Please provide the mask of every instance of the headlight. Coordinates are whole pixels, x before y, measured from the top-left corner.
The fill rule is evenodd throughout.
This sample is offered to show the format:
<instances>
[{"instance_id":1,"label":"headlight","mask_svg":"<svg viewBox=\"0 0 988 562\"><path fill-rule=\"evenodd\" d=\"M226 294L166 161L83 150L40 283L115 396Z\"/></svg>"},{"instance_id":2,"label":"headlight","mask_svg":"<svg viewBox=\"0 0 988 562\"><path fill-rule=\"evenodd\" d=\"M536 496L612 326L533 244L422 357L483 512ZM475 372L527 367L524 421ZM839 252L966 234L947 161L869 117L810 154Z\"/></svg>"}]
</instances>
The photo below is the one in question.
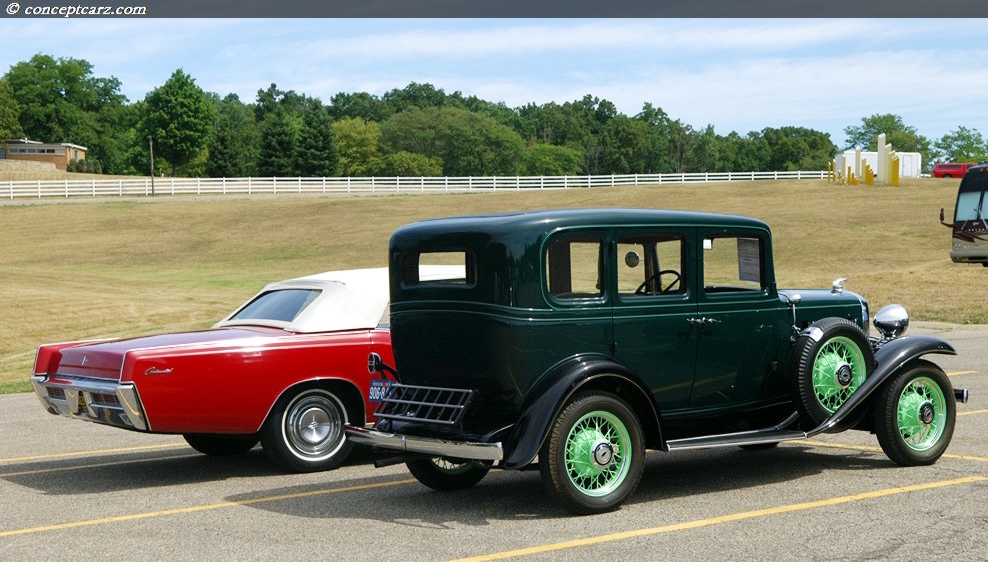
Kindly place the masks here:
<instances>
[{"instance_id":1,"label":"headlight","mask_svg":"<svg viewBox=\"0 0 988 562\"><path fill-rule=\"evenodd\" d=\"M909 317L908 313L904 307L898 304L891 304L883 307L875 313L874 325L886 340L902 335L907 329L909 322Z\"/></svg>"}]
</instances>

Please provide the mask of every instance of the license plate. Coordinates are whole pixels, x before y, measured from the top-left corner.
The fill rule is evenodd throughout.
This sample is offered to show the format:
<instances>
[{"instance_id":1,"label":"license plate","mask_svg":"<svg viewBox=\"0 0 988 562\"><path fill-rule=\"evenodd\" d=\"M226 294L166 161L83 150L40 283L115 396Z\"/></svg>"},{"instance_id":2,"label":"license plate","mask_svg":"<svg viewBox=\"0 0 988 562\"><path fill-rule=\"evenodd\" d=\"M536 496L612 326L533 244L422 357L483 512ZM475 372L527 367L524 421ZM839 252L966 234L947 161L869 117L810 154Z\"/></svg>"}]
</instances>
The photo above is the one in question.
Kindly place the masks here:
<instances>
[{"instance_id":1,"label":"license plate","mask_svg":"<svg viewBox=\"0 0 988 562\"><path fill-rule=\"evenodd\" d=\"M370 390L368 396L370 402L380 402L383 398L387 390L394 382L394 381L387 379L371 379Z\"/></svg>"}]
</instances>

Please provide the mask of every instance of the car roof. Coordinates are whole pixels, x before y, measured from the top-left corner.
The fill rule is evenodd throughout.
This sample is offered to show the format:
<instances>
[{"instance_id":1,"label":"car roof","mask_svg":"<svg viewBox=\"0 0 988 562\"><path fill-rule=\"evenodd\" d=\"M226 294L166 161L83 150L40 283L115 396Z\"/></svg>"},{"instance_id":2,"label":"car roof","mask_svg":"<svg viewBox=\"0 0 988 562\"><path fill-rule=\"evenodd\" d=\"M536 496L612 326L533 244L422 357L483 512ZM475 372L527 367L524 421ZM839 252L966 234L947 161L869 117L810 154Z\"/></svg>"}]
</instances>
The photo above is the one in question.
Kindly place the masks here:
<instances>
[{"instance_id":1,"label":"car roof","mask_svg":"<svg viewBox=\"0 0 988 562\"><path fill-rule=\"evenodd\" d=\"M757 219L742 216L713 213L657 209L610 208L579 208L512 212L431 219L408 225L402 229L416 226L428 228L440 225L447 228L477 229L482 230L495 226L500 230L510 224L509 229L520 227L533 227L537 230L551 230L555 228L573 226L618 226L639 225L662 226L750 226L766 228L765 223Z\"/></svg>"},{"instance_id":2,"label":"car roof","mask_svg":"<svg viewBox=\"0 0 988 562\"><path fill-rule=\"evenodd\" d=\"M302 277L270 283L228 316L213 326L215 328L248 325L261 325L280 328L290 332L309 333L364 329L371 329L380 325L387 310L390 298L388 269L383 267L350 270L330 271ZM312 289L320 291L319 296L290 322L271 320L231 320L239 311L262 295L270 292L290 289ZM463 266L428 266L423 268L423 278L442 279L463 277Z\"/></svg>"}]
</instances>

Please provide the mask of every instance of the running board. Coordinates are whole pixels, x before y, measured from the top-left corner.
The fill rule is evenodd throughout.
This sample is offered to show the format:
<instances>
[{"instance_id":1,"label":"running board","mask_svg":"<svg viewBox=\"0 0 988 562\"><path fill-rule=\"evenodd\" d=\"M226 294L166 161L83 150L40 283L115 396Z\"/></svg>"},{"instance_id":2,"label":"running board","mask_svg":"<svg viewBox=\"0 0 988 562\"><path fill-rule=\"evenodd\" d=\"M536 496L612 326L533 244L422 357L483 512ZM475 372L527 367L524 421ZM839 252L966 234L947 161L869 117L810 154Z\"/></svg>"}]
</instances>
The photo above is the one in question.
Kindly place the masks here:
<instances>
[{"instance_id":1,"label":"running board","mask_svg":"<svg viewBox=\"0 0 988 562\"><path fill-rule=\"evenodd\" d=\"M757 430L734 433L670 440L665 443L668 451L734 446L757 445L776 443L794 440L805 439L809 436L806 432L790 430Z\"/></svg>"}]
</instances>

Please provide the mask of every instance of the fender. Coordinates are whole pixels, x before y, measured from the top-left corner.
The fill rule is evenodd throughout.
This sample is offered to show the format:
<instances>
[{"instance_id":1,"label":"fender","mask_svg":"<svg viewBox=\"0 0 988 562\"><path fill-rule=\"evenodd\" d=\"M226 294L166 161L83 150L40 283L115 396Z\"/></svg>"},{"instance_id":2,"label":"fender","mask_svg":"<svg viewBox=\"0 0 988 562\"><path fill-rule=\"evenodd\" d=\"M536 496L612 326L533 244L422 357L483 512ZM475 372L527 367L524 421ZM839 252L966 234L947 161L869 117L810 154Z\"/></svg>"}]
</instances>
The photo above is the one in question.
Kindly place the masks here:
<instances>
[{"instance_id":1,"label":"fender","mask_svg":"<svg viewBox=\"0 0 988 562\"><path fill-rule=\"evenodd\" d=\"M832 429L853 411L863 404L872 393L910 361L926 354L933 353L956 355L956 350L944 340L935 337L934 336L906 336L894 339L881 345L874 353L876 366L873 372L865 381L845 402L837 411L820 425L807 433L807 437Z\"/></svg>"},{"instance_id":2,"label":"fender","mask_svg":"<svg viewBox=\"0 0 988 562\"><path fill-rule=\"evenodd\" d=\"M950 344L943 340L932 336L904 336L892 340L880 346L875 352L876 368L872 376L879 376L885 378L897 371L907 363L912 360L928 353L936 353L952 355L957 355L956 351Z\"/></svg>"},{"instance_id":3,"label":"fender","mask_svg":"<svg viewBox=\"0 0 988 562\"><path fill-rule=\"evenodd\" d=\"M632 392L625 398L630 399L632 407L638 414L646 435L646 442L652 441L647 436L654 435L660 438L659 431L658 411L652 397L635 375L621 364L606 356L578 355L563 361L552 368L529 394L530 398L505 442L505 449L510 452L502 464L504 468L520 468L530 463L537 455L552 423L568 399L580 389L592 381L605 378L618 380L623 389L633 388L638 393ZM643 419L642 403L647 403L650 419Z\"/></svg>"}]
</instances>

